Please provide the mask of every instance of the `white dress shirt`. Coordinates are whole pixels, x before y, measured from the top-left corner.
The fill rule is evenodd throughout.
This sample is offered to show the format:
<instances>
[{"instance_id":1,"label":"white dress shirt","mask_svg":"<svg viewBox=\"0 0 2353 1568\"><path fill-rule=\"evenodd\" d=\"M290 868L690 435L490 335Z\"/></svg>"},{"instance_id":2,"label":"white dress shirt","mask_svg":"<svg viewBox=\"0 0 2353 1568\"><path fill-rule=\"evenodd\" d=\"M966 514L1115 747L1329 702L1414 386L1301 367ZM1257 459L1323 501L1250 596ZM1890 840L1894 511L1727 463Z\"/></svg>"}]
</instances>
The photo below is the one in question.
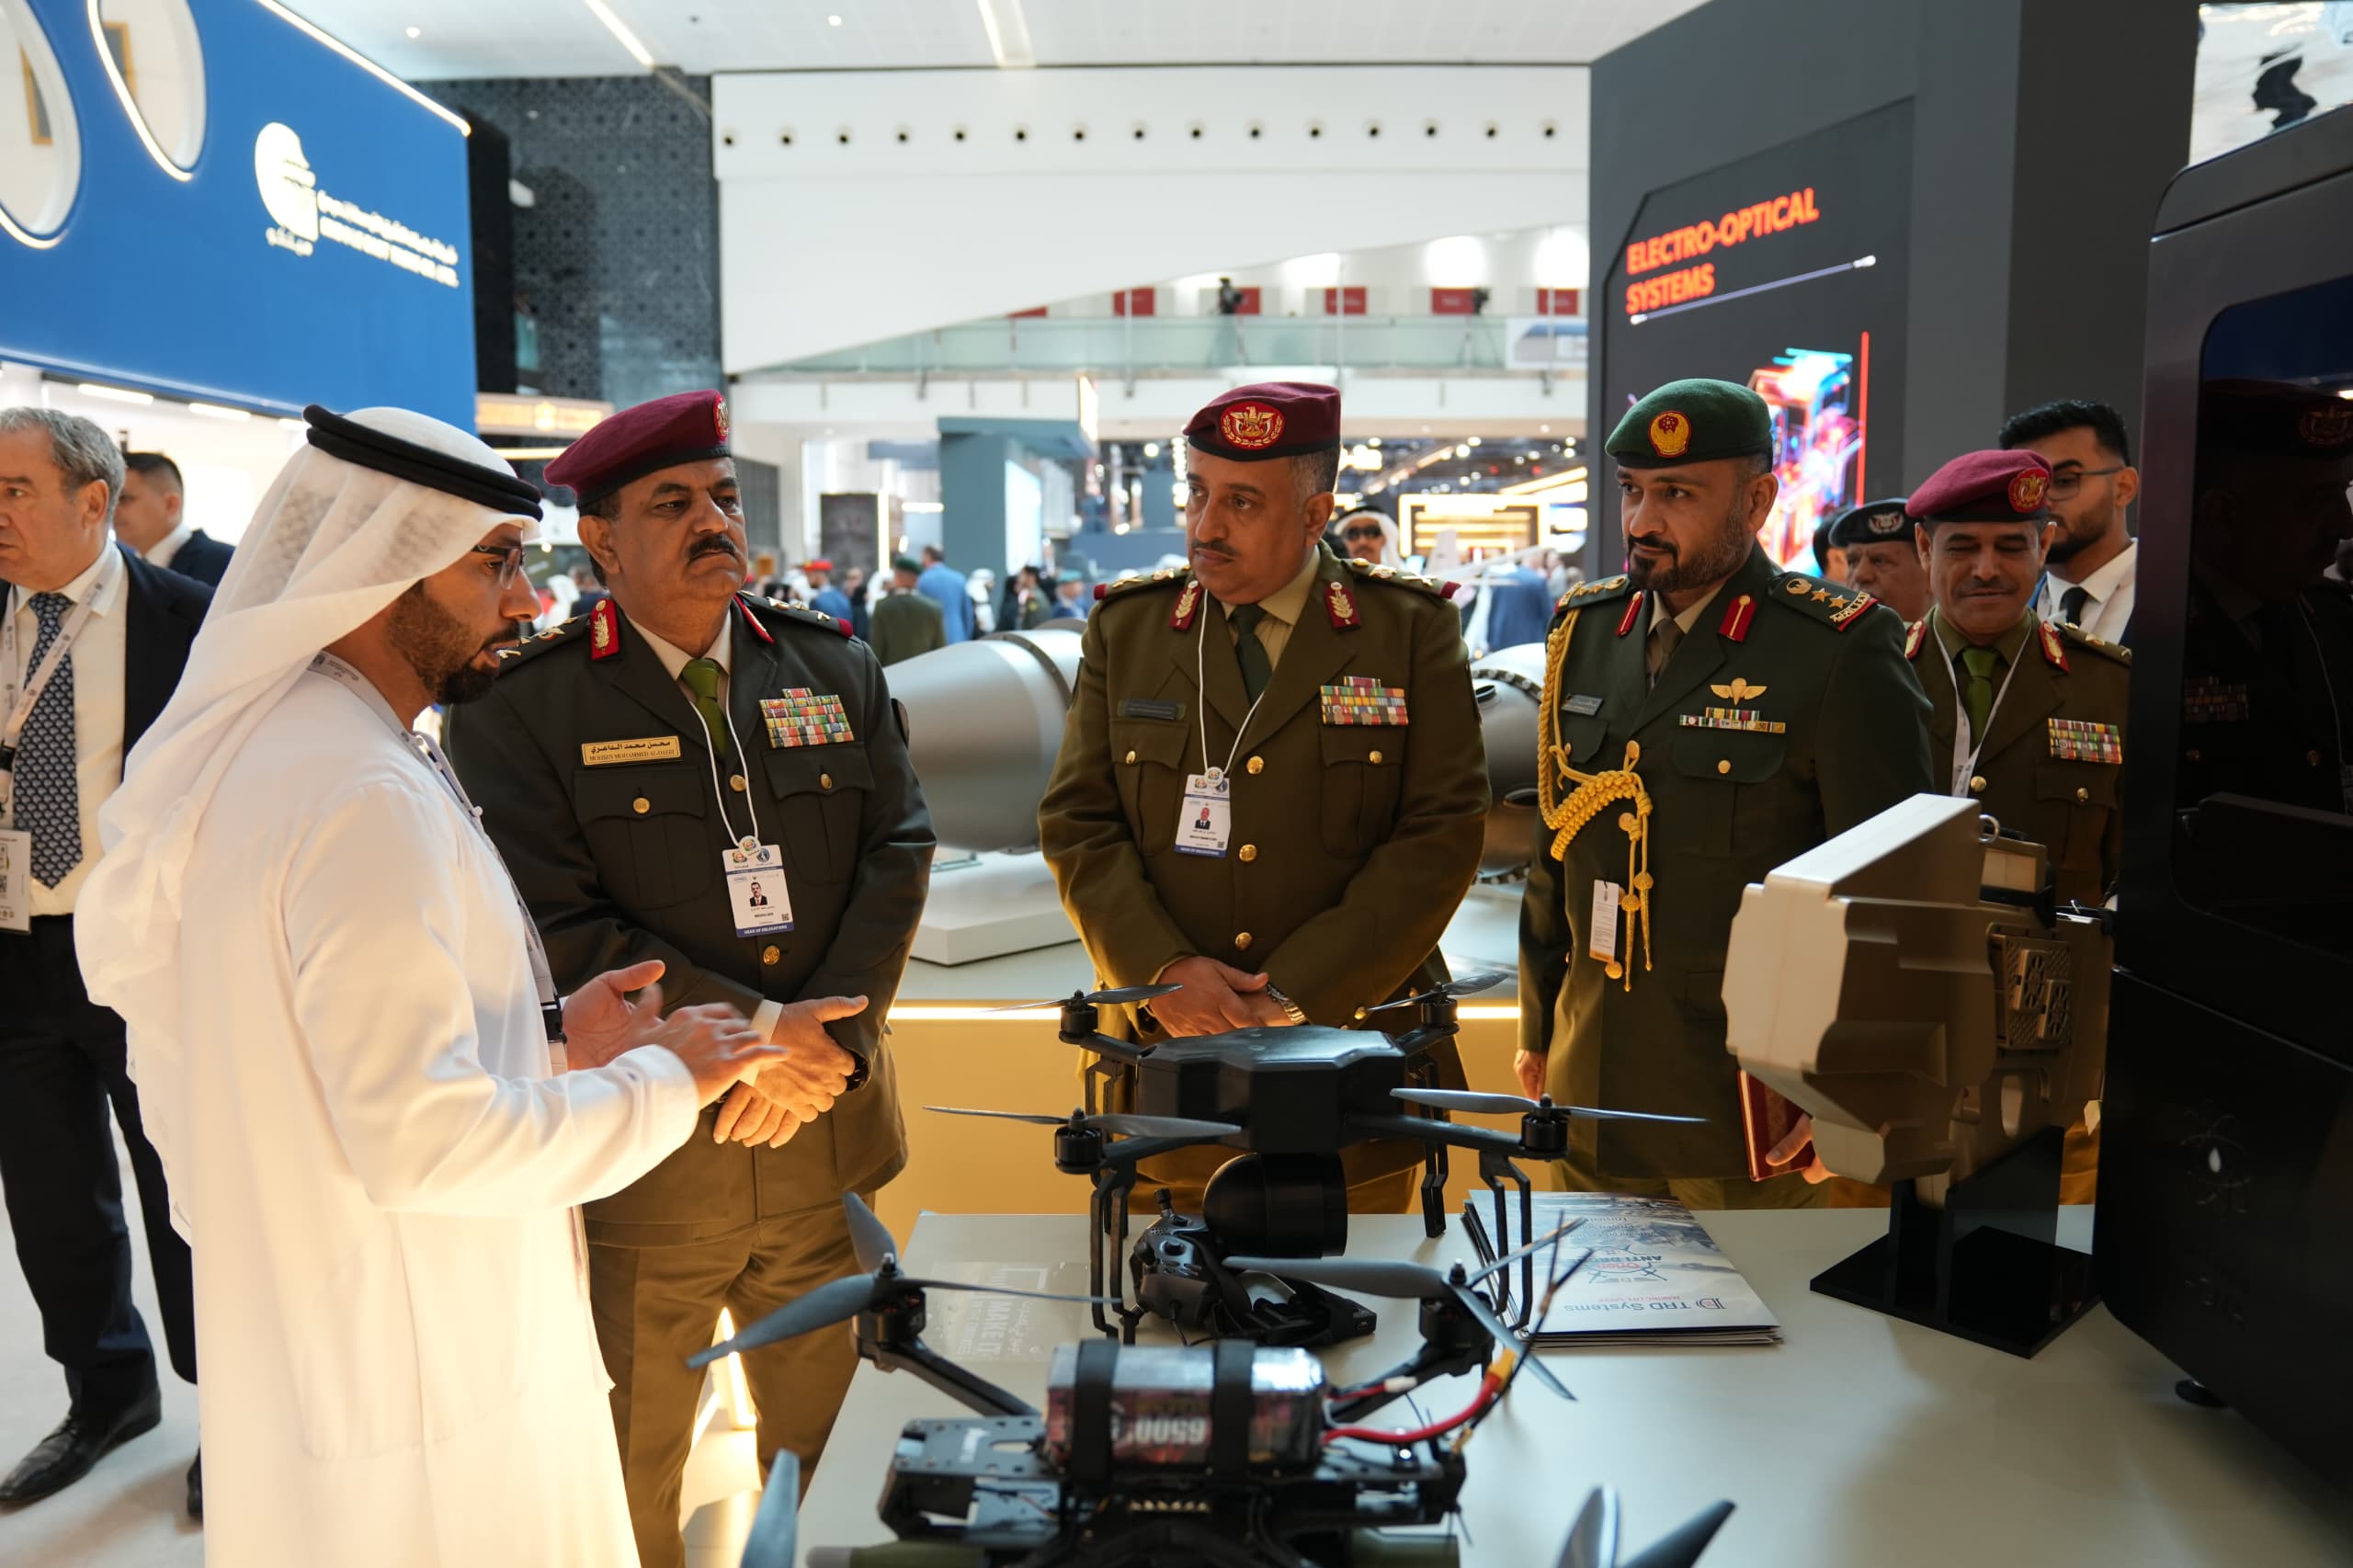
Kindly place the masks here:
<instances>
[{"instance_id":1,"label":"white dress shirt","mask_svg":"<svg viewBox=\"0 0 2353 1568\"><path fill-rule=\"evenodd\" d=\"M160 568L170 569L172 562L195 531L190 524L184 520L178 524L165 536L141 554L146 562Z\"/></svg>"},{"instance_id":2,"label":"white dress shirt","mask_svg":"<svg viewBox=\"0 0 2353 1568\"><path fill-rule=\"evenodd\" d=\"M2077 584L2062 579L2055 571L2047 571L2036 609L2044 619L2065 619L2061 602L2068 590L2080 585L2088 596L2080 629L2110 642L2121 642L2134 606L2137 540L2129 542L2116 557Z\"/></svg>"},{"instance_id":3,"label":"white dress shirt","mask_svg":"<svg viewBox=\"0 0 2353 1568\"><path fill-rule=\"evenodd\" d=\"M94 562L60 591L75 605L89 600L93 611L71 646L77 787L83 858L53 889L30 878L29 913L34 916L71 915L79 891L99 857L98 811L121 780L124 748L123 710L127 653L127 570L111 540ZM11 667L0 671L0 689L11 694L24 689L40 630L28 593L12 586L7 593L6 613L15 619Z\"/></svg>"}]
</instances>

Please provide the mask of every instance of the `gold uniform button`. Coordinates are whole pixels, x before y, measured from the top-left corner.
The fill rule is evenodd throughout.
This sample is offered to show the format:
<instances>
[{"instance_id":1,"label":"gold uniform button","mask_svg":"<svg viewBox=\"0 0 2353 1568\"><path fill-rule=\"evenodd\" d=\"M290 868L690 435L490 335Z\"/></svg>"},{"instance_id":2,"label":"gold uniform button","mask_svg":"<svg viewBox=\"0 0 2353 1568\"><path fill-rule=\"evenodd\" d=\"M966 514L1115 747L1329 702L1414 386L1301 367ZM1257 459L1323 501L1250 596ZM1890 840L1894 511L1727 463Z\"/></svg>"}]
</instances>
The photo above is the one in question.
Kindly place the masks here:
<instances>
[{"instance_id":1,"label":"gold uniform button","mask_svg":"<svg viewBox=\"0 0 2353 1568\"><path fill-rule=\"evenodd\" d=\"M2087 788L2080 787L2075 791L2075 799L2078 803L2089 803L2089 793Z\"/></svg>"},{"instance_id":2,"label":"gold uniform button","mask_svg":"<svg viewBox=\"0 0 2353 1568\"><path fill-rule=\"evenodd\" d=\"M780 961L780 949L775 945L769 945L764 948L761 955L764 965L774 966Z\"/></svg>"},{"instance_id":3,"label":"gold uniform button","mask_svg":"<svg viewBox=\"0 0 2353 1568\"><path fill-rule=\"evenodd\" d=\"M1729 759L1720 759L1717 765L1717 770L1720 775L1728 775L1732 769L1732 765Z\"/></svg>"},{"instance_id":4,"label":"gold uniform button","mask_svg":"<svg viewBox=\"0 0 2353 1568\"><path fill-rule=\"evenodd\" d=\"M1124 764L1131 766L1137 762L1137 753L1131 749L1125 755L1123 760Z\"/></svg>"},{"instance_id":5,"label":"gold uniform button","mask_svg":"<svg viewBox=\"0 0 2353 1568\"><path fill-rule=\"evenodd\" d=\"M829 790L834 787L834 783L829 773L821 773L820 779L821 790Z\"/></svg>"},{"instance_id":6,"label":"gold uniform button","mask_svg":"<svg viewBox=\"0 0 2353 1568\"><path fill-rule=\"evenodd\" d=\"M1245 863L1254 862L1257 856L1257 847L1252 844L1244 844L1238 851L1240 860Z\"/></svg>"},{"instance_id":7,"label":"gold uniform button","mask_svg":"<svg viewBox=\"0 0 2353 1568\"><path fill-rule=\"evenodd\" d=\"M1247 760L1246 770L1252 776L1260 775L1264 770L1265 763L1262 756L1253 756ZM1130 761L1133 759L1132 752L1130 756Z\"/></svg>"},{"instance_id":8,"label":"gold uniform button","mask_svg":"<svg viewBox=\"0 0 2353 1568\"><path fill-rule=\"evenodd\" d=\"M1969 782L1969 787L1972 793L1982 793L1986 787L1986 779L1982 776L1972 776Z\"/></svg>"},{"instance_id":9,"label":"gold uniform button","mask_svg":"<svg viewBox=\"0 0 2353 1568\"><path fill-rule=\"evenodd\" d=\"M639 814L647 814L650 811L650 801L642 796L635 798L632 801L632 810Z\"/></svg>"},{"instance_id":10,"label":"gold uniform button","mask_svg":"<svg viewBox=\"0 0 2353 1568\"><path fill-rule=\"evenodd\" d=\"M1253 940L1251 933L1245 931L1236 934L1233 942L1234 948L1238 950L1246 950L1250 946Z\"/></svg>"},{"instance_id":11,"label":"gold uniform button","mask_svg":"<svg viewBox=\"0 0 2353 1568\"><path fill-rule=\"evenodd\" d=\"M744 792L747 788L747 783L745 778L742 774L731 775L729 781L731 789L737 792Z\"/></svg>"},{"instance_id":12,"label":"gold uniform button","mask_svg":"<svg viewBox=\"0 0 2353 1568\"><path fill-rule=\"evenodd\" d=\"M1376 766L1383 762L1383 754L1379 750L1373 750L1369 753L1369 762Z\"/></svg>"}]
</instances>

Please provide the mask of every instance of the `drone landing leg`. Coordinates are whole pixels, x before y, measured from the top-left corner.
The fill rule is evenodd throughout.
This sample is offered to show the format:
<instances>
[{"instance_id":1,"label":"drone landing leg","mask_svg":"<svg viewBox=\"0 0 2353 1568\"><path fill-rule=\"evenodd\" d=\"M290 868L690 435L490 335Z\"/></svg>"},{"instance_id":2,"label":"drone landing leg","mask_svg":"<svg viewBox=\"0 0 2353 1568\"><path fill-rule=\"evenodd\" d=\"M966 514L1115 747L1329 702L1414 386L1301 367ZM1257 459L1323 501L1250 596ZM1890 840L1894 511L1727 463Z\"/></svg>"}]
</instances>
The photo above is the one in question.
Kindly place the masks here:
<instances>
[{"instance_id":1,"label":"drone landing leg","mask_svg":"<svg viewBox=\"0 0 2353 1568\"><path fill-rule=\"evenodd\" d=\"M1512 1232L1508 1226L1505 1182L1517 1186L1521 1221L1518 1234L1523 1244L1535 1238L1531 1185L1526 1174L1507 1157L1483 1149L1480 1155L1481 1177L1492 1194L1495 1221L1493 1237L1498 1255L1513 1250ZM1507 1274L1496 1275L1496 1311L1517 1330L1525 1330L1537 1296L1534 1289L1535 1257L1532 1254L1520 1261L1521 1285L1516 1317Z\"/></svg>"},{"instance_id":2,"label":"drone landing leg","mask_svg":"<svg viewBox=\"0 0 2353 1568\"><path fill-rule=\"evenodd\" d=\"M1421 1186L1422 1207L1427 1236L1434 1239L1442 1235L1446 1228L1445 1189L1449 1175L1449 1156L1446 1144L1432 1143L1426 1146L1424 1176Z\"/></svg>"},{"instance_id":3,"label":"drone landing leg","mask_svg":"<svg viewBox=\"0 0 2353 1568\"><path fill-rule=\"evenodd\" d=\"M875 1344L869 1352L869 1359L886 1371L906 1370L983 1415L1036 1417L1039 1413L1025 1402L932 1351L918 1336L888 1346Z\"/></svg>"}]
</instances>

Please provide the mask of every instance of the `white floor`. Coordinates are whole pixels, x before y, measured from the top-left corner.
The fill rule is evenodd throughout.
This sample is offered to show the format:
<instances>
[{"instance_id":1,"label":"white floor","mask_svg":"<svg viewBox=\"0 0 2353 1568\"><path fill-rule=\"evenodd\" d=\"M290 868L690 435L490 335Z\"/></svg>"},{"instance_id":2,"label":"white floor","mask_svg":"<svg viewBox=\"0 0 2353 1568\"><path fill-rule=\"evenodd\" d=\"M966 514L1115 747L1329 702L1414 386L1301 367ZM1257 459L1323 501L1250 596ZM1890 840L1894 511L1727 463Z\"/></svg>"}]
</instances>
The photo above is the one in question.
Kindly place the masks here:
<instances>
[{"instance_id":1,"label":"white floor","mask_svg":"<svg viewBox=\"0 0 2353 1568\"><path fill-rule=\"evenodd\" d=\"M185 1514L185 1472L198 1448L197 1392L164 1369L162 1426L108 1455L87 1478L48 1499L0 1516L0 1568L196 1568L204 1562L202 1528ZM15 1258L13 1234L0 1213L0 1473L4 1473L63 1419L67 1403L63 1374L42 1352L38 1314ZM687 1568L734 1568L756 1508L758 1475L751 1432L733 1430L722 1409L690 1458L685 1480ZM123 1177L133 1237L135 1299L161 1353L161 1321L136 1214L136 1199L127 1165Z\"/></svg>"}]
</instances>

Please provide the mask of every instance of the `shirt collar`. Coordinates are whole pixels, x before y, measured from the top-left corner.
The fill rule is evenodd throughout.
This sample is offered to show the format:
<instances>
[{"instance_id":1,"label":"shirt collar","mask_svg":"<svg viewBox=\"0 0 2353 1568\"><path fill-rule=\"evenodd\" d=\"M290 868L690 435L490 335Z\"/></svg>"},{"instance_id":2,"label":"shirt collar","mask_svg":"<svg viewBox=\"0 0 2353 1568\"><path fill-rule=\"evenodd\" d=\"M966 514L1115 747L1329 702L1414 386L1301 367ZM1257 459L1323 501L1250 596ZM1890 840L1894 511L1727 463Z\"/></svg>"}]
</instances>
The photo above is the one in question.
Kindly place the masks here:
<instances>
[{"instance_id":1,"label":"shirt collar","mask_svg":"<svg viewBox=\"0 0 2353 1568\"><path fill-rule=\"evenodd\" d=\"M1300 570L1285 586L1258 602L1267 617L1287 626L1295 625L1305 608L1308 596L1321 562L1320 551L1310 550Z\"/></svg>"},{"instance_id":2,"label":"shirt collar","mask_svg":"<svg viewBox=\"0 0 2353 1568\"><path fill-rule=\"evenodd\" d=\"M1714 589L1683 611L1672 617L1681 632L1688 636L1694 629L1703 612L1723 590L1724 584L1719 584ZM1668 618L1665 595L1654 593L1650 597L1651 612L1646 631L1654 630L1661 621Z\"/></svg>"},{"instance_id":3,"label":"shirt collar","mask_svg":"<svg viewBox=\"0 0 2353 1568\"><path fill-rule=\"evenodd\" d=\"M159 564L165 564L176 556L180 547L188 541L194 530L191 524L184 520L174 528L166 536L142 553L143 558Z\"/></svg>"},{"instance_id":4,"label":"shirt collar","mask_svg":"<svg viewBox=\"0 0 2353 1568\"><path fill-rule=\"evenodd\" d=\"M2009 631L2005 633L1992 645L2003 667L2015 664L2036 621L2036 617L2029 611ZM1958 662L1962 652L1973 644L1942 618L1940 610L1932 608L1930 613L1939 642L1949 662Z\"/></svg>"},{"instance_id":5,"label":"shirt collar","mask_svg":"<svg viewBox=\"0 0 2353 1568\"><path fill-rule=\"evenodd\" d=\"M2070 587L2079 586L2085 589L2092 604L2096 606L2103 605L2116 594L2128 575L2132 572L2137 552L2137 540L2128 542L2120 553L2096 572L2076 583L2071 583L2052 574L2052 602L2057 602Z\"/></svg>"},{"instance_id":6,"label":"shirt collar","mask_svg":"<svg viewBox=\"0 0 2353 1568\"><path fill-rule=\"evenodd\" d=\"M684 651L631 619L628 624L653 647L671 679L678 679L684 667L697 656ZM717 664L723 672L732 673L732 639L729 623L724 621L710 651L702 655Z\"/></svg>"}]
</instances>

